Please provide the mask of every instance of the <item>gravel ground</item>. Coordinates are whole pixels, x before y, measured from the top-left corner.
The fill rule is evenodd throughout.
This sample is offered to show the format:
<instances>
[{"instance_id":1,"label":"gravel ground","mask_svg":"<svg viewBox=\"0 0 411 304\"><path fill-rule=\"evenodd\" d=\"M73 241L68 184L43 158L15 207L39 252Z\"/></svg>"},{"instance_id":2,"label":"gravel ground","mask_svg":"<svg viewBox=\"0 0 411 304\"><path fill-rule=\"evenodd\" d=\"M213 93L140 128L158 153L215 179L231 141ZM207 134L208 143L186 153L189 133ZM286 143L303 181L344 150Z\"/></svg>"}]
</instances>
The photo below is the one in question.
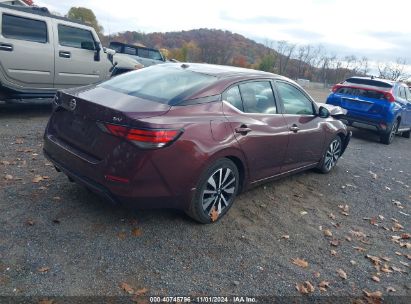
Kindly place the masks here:
<instances>
[{"instance_id":1,"label":"gravel ground","mask_svg":"<svg viewBox=\"0 0 411 304\"><path fill-rule=\"evenodd\" d=\"M299 296L296 285L308 281L315 289L306 284L306 291L323 299L333 296L364 297L364 290L371 292L381 291L384 298L396 303L409 301L411 294L410 266L411 198L411 141L398 136L390 147L380 144L376 135L367 131L353 129L354 134L351 144L335 170L327 176L310 171L270 183L240 195L227 216L214 225L198 225L180 212L171 210L130 210L109 205L80 186L69 182L64 175L55 171L42 155L42 136L50 110L48 106L0 106L1 134L0 158L0 295L14 295L50 297L61 295L70 296L125 295L127 290L131 293L151 295L182 295L191 296L206 295ZM298 258L306 261L299 266L292 261ZM320 99L318 92L312 92L313 97Z\"/></svg>"}]
</instances>

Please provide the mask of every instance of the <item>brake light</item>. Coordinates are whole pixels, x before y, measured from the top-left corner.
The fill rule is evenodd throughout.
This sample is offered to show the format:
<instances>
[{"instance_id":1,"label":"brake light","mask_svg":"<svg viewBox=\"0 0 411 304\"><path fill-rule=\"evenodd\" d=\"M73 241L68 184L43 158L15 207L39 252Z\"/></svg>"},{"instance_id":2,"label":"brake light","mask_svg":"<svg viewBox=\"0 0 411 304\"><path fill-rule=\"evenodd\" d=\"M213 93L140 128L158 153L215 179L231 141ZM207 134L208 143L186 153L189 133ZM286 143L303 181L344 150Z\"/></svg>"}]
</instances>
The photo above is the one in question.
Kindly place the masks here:
<instances>
[{"instance_id":1,"label":"brake light","mask_svg":"<svg viewBox=\"0 0 411 304\"><path fill-rule=\"evenodd\" d=\"M100 125L103 130L111 134L125 139L135 144L140 147L145 148L160 148L170 144L177 139L182 132L181 130L175 130L153 129L148 130L146 129L137 129L119 125L108 124Z\"/></svg>"},{"instance_id":2,"label":"brake light","mask_svg":"<svg viewBox=\"0 0 411 304\"><path fill-rule=\"evenodd\" d=\"M178 135L179 131L173 130L166 130L152 131L144 130L130 129L128 134L126 138L129 140L134 141L148 142L157 143L167 143L173 141L176 136Z\"/></svg>"},{"instance_id":3,"label":"brake light","mask_svg":"<svg viewBox=\"0 0 411 304\"><path fill-rule=\"evenodd\" d=\"M340 87L343 87L341 85L337 84L333 86L331 90L334 94Z\"/></svg>"},{"instance_id":4,"label":"brake light","mask_svg":"<svg viewBox=\"0 0 411 304\"><path fill-rule=\"evenodd\" d=\"M388 92L384 94L384 99L385 99L390 102L394 102L395 100L394 96L393 96L392 92Z\"/></svg>"}]
</instances>

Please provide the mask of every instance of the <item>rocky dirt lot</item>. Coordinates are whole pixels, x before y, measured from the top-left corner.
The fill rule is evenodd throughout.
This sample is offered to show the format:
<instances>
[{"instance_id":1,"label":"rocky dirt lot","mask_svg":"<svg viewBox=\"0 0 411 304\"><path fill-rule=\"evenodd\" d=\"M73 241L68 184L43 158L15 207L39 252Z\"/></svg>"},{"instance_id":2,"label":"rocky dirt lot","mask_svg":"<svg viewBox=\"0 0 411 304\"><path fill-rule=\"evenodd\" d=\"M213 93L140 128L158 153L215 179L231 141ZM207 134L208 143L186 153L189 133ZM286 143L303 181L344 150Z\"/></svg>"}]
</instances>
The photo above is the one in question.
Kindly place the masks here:
<instances>
[{"instance_id":1,"label":"rocky dirt lot","mask_svg":"<svg viewBox=\"0 0 411 304\"><path fill-rule=\"evenodd\" d=\"M380 144L375 134L354 129L354 136L348 149L335 170L327 176L311 171L270 183L240 195L227 216L214 225L198 225L180 212L169 210L132 210L111 206L78 185L70 183L64 175L55 171L42 155L42 135L50 110L48 106L0 106L0 295L39 296L49 300L56 296L137 295L178 295L197 296L201 295L298 296L306 294L299 298L278 298L296 301L300 299L327 299L331 296L349 296L357 298L364 303L382 298L393 303L410 303L411 289L410 271L411 247L410 235L411 229L411 141L398 136L390 147Z\"/></svg>"}]
</instances>

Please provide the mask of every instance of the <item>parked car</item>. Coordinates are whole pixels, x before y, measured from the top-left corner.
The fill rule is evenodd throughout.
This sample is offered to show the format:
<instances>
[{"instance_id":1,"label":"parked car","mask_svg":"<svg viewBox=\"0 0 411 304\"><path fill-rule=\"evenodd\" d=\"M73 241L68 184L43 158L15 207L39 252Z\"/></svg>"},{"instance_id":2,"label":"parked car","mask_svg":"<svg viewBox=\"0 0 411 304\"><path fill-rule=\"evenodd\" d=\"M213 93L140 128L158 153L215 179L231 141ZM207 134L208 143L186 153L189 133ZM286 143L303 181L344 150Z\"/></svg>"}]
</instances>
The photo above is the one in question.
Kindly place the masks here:
<instances>
[{"instance_id":1,"label":"parked car","mask_svg":"<svg viewBox=\"0 0 411 304\"><path fill-rule=\"evenodd\" d=\"M102 49L98 36L92 27L84 24L50 14L46 8L15 6L0 4L0 21L1 25L0 42L0 99L5 101L38 98L52 98L58 88L68 88L96 83L110 78L112 71L112 64L106 53L107 49ZM133 59L120 55L114 55L110 53L116 66L116 73L119 69L130 70L141 67L139 63Z\"/></svg>"},{"instance_id":2,"label":"parked car","mask_svg":"<svg viewBox=\"0 0 411 304\"><path fill-rule=\"evenodd\" d=\"M110 42L109 47L114 50L118 53L123 54L130 56L135 59L146 67L149 66L166 62L166 60L158 49L150 48L139 46L121 43L122 42Z\"/></svg>"},{"instance_id":3,"label":"parked car","mask_svg":"<svg viewBox=\"0 0 411 304\"><path fill-rule=\"evenodd\" d=\"M204 64L189 64L165 63L118 76L110 80L94 86L59 91L55 100L55 107L46 128L44 138L44 154L56 167L71 179L114 202L145 207L166 207L182 209L193 218L202 223L208 223L222 217L232 205L238 193L261 183L307 169L316 168L325 173L330 172L346 149L351 135L343 122L333 118L345 113L338 107L317 105L309 95L293 81L279 75L253 70Z\"/></svg>"},{"instance_id":4,"label":"parked car","mask_svg":"<svg viewBox=\"0 0 411 304\"><path fill-rule=\"evenodd\" d=\"M337 84L332 88L332 92L325 103L338 106L348 110L344 118L349 124L355 127L362 127L371 128L378 131L380 135L381 142L385 144L390 144L397 133L401 133L405 138L410 138L411 122L411 94L408 87L404 83L370 77L351 77L341 83Z\"/></svg>"}]
</instances>

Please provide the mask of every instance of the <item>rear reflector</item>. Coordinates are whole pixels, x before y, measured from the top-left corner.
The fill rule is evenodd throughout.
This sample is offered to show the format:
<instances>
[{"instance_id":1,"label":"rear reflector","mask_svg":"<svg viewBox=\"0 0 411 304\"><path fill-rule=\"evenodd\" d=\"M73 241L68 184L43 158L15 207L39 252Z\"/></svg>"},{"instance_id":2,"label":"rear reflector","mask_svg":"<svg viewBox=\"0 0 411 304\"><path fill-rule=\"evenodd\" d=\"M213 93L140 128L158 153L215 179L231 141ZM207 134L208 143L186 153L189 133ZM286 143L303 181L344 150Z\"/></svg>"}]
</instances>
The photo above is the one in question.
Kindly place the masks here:
<instances>
[{"instance_id":1,"label":"rear reflector","mask_svg":"<svg viewBox=\"0 0 411 304\"><path fill-rule=\"evenodd\" d=\"M105 175L105 179L109 181L124 183L129 183L129 179L116 176L110 175Z\"/></svg>"},{"instance_id":2,"label":"rear reflector","mask_svg":"<svg viewBox=\"0 0 411 304\"><path fill-rule=\"evenodd\" d=\"M163 147L171 143L177 139L182 132L181 130L174 130L152 129L137 129L119 125L107 124L103 124L99 123L100 128L104 131L116 136L121 137L143 148L158 148Z\"/></svg>"}]
</instances>

